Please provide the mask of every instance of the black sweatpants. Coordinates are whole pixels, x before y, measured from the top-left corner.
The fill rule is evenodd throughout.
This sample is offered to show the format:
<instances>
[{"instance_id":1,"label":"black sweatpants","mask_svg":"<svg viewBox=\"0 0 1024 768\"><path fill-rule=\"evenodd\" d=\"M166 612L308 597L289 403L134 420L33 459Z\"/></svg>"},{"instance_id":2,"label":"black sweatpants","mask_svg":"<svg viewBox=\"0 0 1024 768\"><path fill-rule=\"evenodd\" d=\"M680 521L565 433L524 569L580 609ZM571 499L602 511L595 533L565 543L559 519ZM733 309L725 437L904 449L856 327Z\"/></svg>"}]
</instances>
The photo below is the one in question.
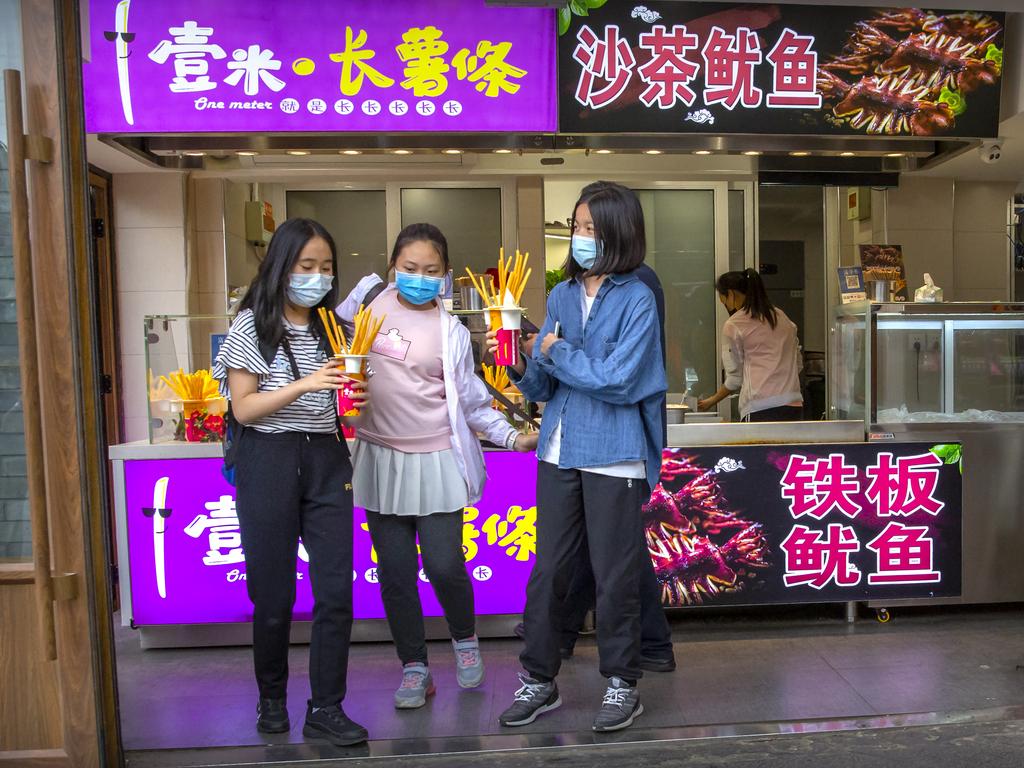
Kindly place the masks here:
<instances>
[{"instance_id":1,"label":"black sweatpants","mask_svg":"<svg viewBox=\"0 0 1024 768\"><path fill-rule=\"evenodd\" d=\"M337 436L292 432L268 435L247 427L239 438L236 460L237 509L245 557L248 594L254 606L253 647L255 672L261 698L286 698L289 637L295 593L297 552L300 536L309 555L309 572L314 601L309 670L313 706L322 707L340 703L345 697L349 647L352 624L353 523L352 468L346 443Z\"/></svg>"},{"instance_id":2,"label":"black sweatpants","mask_svg":"<svg viewBox=\"0 0 1024 768\"><path fill-rule=\"evenodd\" d=\"M643 480L610 477L580 470L564 470L542 460L538 465L537 494L537 557L527 588L527 600L524 614L525 646L520 659L526 671L542 681L556 678L561 662L559 650L567 593L580 561L580 548L587 547L596 582L597 632L601 675L635 681L643 675L639 666L641 637L639 583L645 549L642 545L641 507L648 487Z\"/></svg>"},{"instance_id":3,"label":"black sweatpants","mask_svg":"<svg viewBox=\"0 0 1024 768\"><path fill-rule=\"evenodd\" d=\"M650 556L641 559L640 587L641 655L653 659L668 659L673 657L672 635L662 601L661 589ZM584 623L587 612L596 605L596 585L587 546L580 549L580 561L577 565L566 599L565 615L562 628L561 645L566 648L573 648ZM646 550L646 540L641 546Z\"/></svg>"},{"instance_id":4,"label":"black sweatpants","mask_svg":"<svg viewBox=\"0 0 1024 768\"><path fill-rule=\"evenodd\" d=\"M428 663L422 606L418 589L418 561L416 544L418 535L424 571L443 609L453 640L465 640L475 635L474 593L466 567L462 543L463 510L420 516L403 516L366 511L370 535L378 558L378 576L384 607L398 656L403 665L414 662Z\"/></svg>"}]
</instances>

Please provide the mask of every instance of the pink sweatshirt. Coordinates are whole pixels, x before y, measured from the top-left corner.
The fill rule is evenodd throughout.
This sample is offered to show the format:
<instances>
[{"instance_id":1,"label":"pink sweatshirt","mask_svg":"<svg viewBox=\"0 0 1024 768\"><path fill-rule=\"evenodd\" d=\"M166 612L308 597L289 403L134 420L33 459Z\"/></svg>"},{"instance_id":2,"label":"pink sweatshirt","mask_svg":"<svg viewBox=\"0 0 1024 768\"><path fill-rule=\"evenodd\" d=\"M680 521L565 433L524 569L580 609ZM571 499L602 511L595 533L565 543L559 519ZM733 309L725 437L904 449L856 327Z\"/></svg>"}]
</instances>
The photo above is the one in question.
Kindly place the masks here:
<instances>
[{"instance_id":1,"label":"pink sweatshirt","mask_svg":"<svg viewBox=\"0 0 1024 768\"><path fill-rule=\"evenodd\" d=\"M796 325L780 310L776 308L776 326L773 330L768 323L754 319L746 310L739 310L724 323L722 358L726 375L724 386L732 391L740 390L739 407L741 416L745 417L751 413L780 406L803 404L799 376L801 365Z\"/></svg>"}]
</instances>

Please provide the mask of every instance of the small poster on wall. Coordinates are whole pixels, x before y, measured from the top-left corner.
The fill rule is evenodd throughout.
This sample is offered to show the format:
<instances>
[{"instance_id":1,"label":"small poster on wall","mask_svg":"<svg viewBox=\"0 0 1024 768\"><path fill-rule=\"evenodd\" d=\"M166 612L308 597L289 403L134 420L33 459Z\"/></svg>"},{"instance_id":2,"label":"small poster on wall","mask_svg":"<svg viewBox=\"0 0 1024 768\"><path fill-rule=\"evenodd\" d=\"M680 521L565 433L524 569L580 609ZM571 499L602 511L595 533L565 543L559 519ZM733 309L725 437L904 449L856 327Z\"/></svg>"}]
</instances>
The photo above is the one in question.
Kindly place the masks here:
<instances>
[{"instance_id":1,"label":"small poster on wall","mask_svg":"<svg viewBox=\"0 0 1024 768\"><path fill-rule=\"evenodd\" d=\"M848 304L866 300L867 296L865 288L863 271L861 267L841 267L837 268L840 294L842 304Z\"/></svg>"},{"instance_id":2,"label":"small poster on wall","mask_svg":"<svg viewBox=\"0 0 1024 768\"><path fill-rule=\"evenodd\" d=\"M866 282L888 280L893 282L892 297L894 301L909 301L909 296L901 245L885 244L860 244L859 249L863 277Z\"/></svg>"}]
</instances>

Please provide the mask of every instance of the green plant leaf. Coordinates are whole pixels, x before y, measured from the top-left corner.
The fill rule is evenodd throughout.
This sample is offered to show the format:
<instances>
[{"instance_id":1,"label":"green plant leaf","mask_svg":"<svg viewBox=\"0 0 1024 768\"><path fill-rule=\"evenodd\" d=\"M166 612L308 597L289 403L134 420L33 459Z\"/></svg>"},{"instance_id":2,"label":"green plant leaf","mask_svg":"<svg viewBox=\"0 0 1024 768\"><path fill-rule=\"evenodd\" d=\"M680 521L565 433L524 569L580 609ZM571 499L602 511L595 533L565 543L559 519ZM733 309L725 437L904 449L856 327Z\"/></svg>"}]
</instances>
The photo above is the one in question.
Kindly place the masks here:
<instances>
[{"instance_id":1,"label":"green plant leaf","mask_svg":"<svg viewBox=\"0 0 1024 768\"><path fill-rule=\"evenodd\" d=\"M558 17L557 21L558 25L558 35L563 36L568 30L571 23L571 19L572 15L571 10L567 7L563 7L558 10Z\"/></svg>"},{"instance_id":2,"label":"green plant leaf","mask_svg":"<svg viewBox=\"0 0 1024 768\"><path fill-rule=\"evenodd\" d=\"M945 461L951 453L957 450L959 448L954 444L938 444L931 447L930 451L938 457Z\"/></svg>"},{"instance_id":3,"label":"green plant leaf","mask_svg":"<svg viewBox=\"0 0 1024 768\"><path fill-rule=\"evenodd\" d=\"M596 9L601 7L606 4L607 0L585 0L587 5L591 9Z\"/></svg>"},{"instance_id":4,"label":"green plant leaf","mask_svg":"<svg viewBox=\"0 0 1024 768\"><path fill-rule=\"evenodd\" d=\"M585 0L570 0L569 7L573 15L584 16L588 15Z\"/></svg>"}]
</instances>

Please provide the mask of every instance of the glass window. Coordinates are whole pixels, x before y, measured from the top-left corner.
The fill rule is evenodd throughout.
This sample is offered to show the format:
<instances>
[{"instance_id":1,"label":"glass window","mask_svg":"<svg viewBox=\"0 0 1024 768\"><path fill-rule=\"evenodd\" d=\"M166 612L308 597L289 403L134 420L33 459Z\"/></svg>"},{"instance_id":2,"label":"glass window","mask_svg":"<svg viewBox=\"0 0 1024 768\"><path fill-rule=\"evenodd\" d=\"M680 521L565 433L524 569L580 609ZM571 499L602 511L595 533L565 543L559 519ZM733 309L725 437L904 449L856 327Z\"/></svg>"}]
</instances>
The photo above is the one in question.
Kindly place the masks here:
<instances>
[{"instance_id":1,"label":"glass window","mask_svg":"<svg viewBox=\"0 0 1024 768\"><path fill-rule=\"evenodd\" d=\"M1024 411L1024 328L1019 327L1005 328L955 328L953 372L953 411L958 414L969 410L992 411L1007 413Z\"/></svg>"},{"instance_id":2,"label":"glass window","mask_svg":"<svg viewBox=\"0 0 1024 768\"><path fill-rule=\"evenodd\" d=\"M729 260L729 271L743 271L746 267L745 253L746 249L745 220L745 198L743 190L729 190L728 195Z\"/></svg>"},{"instance_id":3,"label":"glass window","mask_svg":"<svg viewBox=\"0 0 1024 768\"><path fill-rule=\"evenodd\" d=\"M387 240L386 197L384 190L318 191L291 190L286 193L287 216L311 218L322 223L335 241L339 264L338 287L343 297L360 278L372 272L384 277L390 246Z\"/></svg>"},{"instance_id":4,"label":"glass window","mask_svg":"<svg viewBox=\"0 0 1024 768\"><path fill-rule=\"evenodd\" d=\"M0 560L27 560L32 556L30 518L27 497L27 482L19 354L16 314L8 167L6 115L0 110ZM2 2L0 6L0 17L7 20L0 28L0 68L22 69L21 28L18 2ZM0 79L0 99L3 99L3 83Z\"/></svg>"},{"instance_id":5,"label":"glass window","mask_svg":"<svg viewBox=\"0 0 1024 768\"><path fill-rule=\"evenodd\" d=\"M402 188L401 193L401 222L403 227L413 223L428 222L438 227L447 239L451 264L456 276L464 274L466 266L478 273L494 267L502 241L501 188Z\"/></svg>"},{"instance_id":6,"label":"glass window","mask_svg":"<svg viewBox=\"0 0 1024 768\"><path fill-rule=\"evenodd\" d=\"M714 283L716 278L715 251L714 190L673 190L637 190L644 212L647 241L647 262L658 274L665 294L666 314L666 348L668 387L670 393L690 393L697 396L707 396L715 393L720 356L717 347L716 301Z\"/></svg>"}]
</instances>

